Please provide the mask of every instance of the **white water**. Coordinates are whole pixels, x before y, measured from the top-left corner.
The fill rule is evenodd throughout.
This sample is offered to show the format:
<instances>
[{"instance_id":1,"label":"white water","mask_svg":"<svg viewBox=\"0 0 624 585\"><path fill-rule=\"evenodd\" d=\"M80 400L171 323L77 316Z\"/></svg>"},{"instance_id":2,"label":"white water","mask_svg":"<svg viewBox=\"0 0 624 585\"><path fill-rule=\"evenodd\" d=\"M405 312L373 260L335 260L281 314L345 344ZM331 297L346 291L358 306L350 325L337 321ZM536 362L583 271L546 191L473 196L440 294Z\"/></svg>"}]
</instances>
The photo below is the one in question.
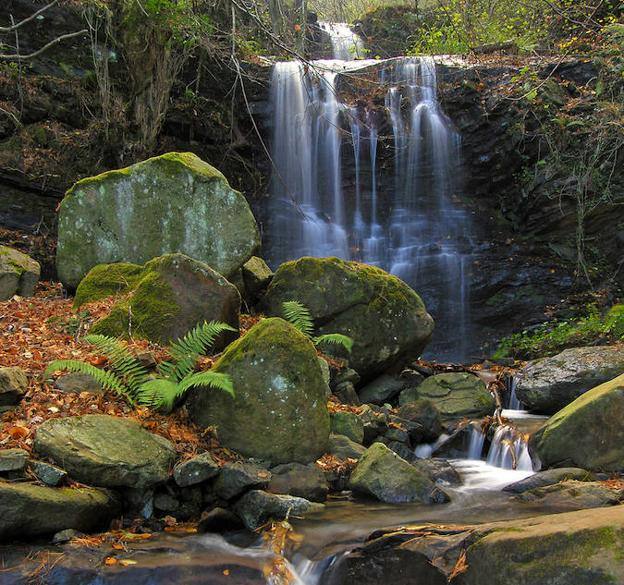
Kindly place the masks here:
<instances>
[{"instance_id":1,"label":"white water","mask_svg":"<svg viewBox=\"0 0 624 585\"><path fill-rule=\"evenodd\" d=\"M319 22L319 27L328 34L332 46L333 56L334 59L348 61L363 58L365 54L364 45L361 38L351 30L348 24L344 23Z\"/></svg>"}]
</instances>

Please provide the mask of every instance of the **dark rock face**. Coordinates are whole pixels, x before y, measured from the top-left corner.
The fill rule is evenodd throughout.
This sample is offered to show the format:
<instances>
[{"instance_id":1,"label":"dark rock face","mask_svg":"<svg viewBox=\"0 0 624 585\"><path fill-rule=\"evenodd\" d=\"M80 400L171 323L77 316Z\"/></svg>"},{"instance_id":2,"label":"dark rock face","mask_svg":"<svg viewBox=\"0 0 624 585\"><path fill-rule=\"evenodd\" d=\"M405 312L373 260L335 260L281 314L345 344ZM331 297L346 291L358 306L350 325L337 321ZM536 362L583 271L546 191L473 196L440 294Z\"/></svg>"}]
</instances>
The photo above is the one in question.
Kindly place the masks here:
<instances>
[{"instance_id":1,"label":"dark rock face","mask_svg":"<svg viewBox=\"0 0 624 585\"><path fill-rule=\"evenodd\" d=\"M267 489L270 493L291 495L301 497L314 502L323 502L326 500L328 491L328 484L322 471L314 464L305 465L297 463L283 464L271 469L272 477Z\"/></svg>"}]
</instances>

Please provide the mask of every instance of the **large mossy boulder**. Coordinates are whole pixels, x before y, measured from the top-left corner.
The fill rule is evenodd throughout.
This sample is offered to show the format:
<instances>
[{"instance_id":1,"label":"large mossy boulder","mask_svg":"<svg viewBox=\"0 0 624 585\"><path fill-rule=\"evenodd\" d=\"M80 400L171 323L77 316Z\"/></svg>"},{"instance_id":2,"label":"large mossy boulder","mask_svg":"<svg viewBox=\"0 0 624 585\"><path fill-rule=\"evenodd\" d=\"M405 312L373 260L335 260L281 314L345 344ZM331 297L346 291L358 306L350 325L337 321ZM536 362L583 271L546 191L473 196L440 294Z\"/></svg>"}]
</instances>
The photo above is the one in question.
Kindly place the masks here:
<instances>
[{"instance_id":1,"label":"large mossy boulder","mask_svg":"<svg viewBox=\"0 0 624 585\"><path fill-rule=\"evenodd\" d=\"M533 456L538 458L543 468L554 467L577 467L593 471L624 471L624 374L612 380L600 385L585 393L553 416L531 437L529 445Z\"/></svg>"},{"instance_id":2,"label":"large mossy boulder","mask_svg":"<svg viewBox=\"0 0 624 585\"><path fill-rule=\"evenodd\" d=\"M65 529L72 529L88 532L107 528L110 521L121 513L121 505L111 491L92 488L53 488L24 483L8 483L0 480L0 507L2 511L0 518L0 540L20 540L30 537L50 535Z\"/></svg>"},{"instance_id":3,"label":"large mossy boulder","mask_svg":"<svg viewBox=\"0 0 624 585\"><path fill-rule=\"evenodd\" d=\"M479 377L467 372L452 372L431 376L426 379L416 388L403 391L400 397L401 405L423 399L429 400L437 409L443 418L479 417L493 414L495 407L495 400L488 390L485 384Z\"/></svg>"},{"instance_id":4,"label":"large mossy boulder","mask_svg":"<svg viewBox=\"0 0 624 585\"><path fill-rule=\"evenodd\" d=\"M516 393L520 401L530 410L541 413L552 414L565 407L585 392L624 373L624 345L614 346L569 348L555 356L529 362L517 375Z\"/></svg>"},{"instance_id":5,"label":"large mossy boulder","mask_svg":"<svg viewBox=\"0 0 624 585\"><path fill-rule=\"evenodd\" d=\"M246 456L268 461L274 464L295 462L306 463L314 461L327 450L330 425L326 401L327 387L324 381L315 348L309 339L279 317L261 320L245 336L231 344L213 367L213 371L222 372L232 377L236 397L217 391L201 388L191 391L187 405L192 419L203 427L216 426L220 442Z\"/></svg>"},{"instance_id":6,"label":"large mossy boulder","mask_svg":"<svg viewBox=\"0 0 624 585\"><path fill-rule=\"evenodd\" d=\"M26 297L32 296L40 276L40 264L27 255L19 251L9 247L0 245L0 301L8 300L15 295Z\"/></svg>"},{"instance_id":7,"label":"large mossy boulder","mask_svg":"<svg viewBox=\"0 0 624 585\"><path fill-rule=\"evenodd\" d=\"M260 244L258 228L250 208L243 195L231 188L226 179L220 172L191 153L174 153L154 157L126 168L83 179L73 186L62 201L59 214L57 264L59 279L68 287L75 288L90 269L99 264L121 262L143 264L153 258L167 253L180 252L204 262L226 277L238 270L253 254Z\"/></svg>"},{"instance_id":8,"label":"large mossy boulder","mask_svg":"<svg viewBox=\"0 0 624 585\"><path fill-rule=\"evenodd\" d=\"M376 267L334 258L317 258L305 257L298 260L282 264L276 272L263 300L263 305L269 314L282 315L282 302L292 300L300 302L310 310L319 334L330 333L340 333L351 337L354 342L353 350L348 356L350 364L366 382L404 357L418 357L431 337L434 323L419 295L400 279Z\"/></svg>"},{"instance_id":9,"label":"large mossy boulder","mask_svg":"<svg viewBox=\"0 0 624 585\"><path fill-rule=\"evenodd\" d=\"M241 300L238 289L206 264L179 253L154 258L143 266L123 263L95 266L81 282L76 292L75 307L112 295L121 295L110 313L92 326L91 332L117 337L132 336L146 339L164 344L182 337L196 325L204 322L217 321L225 322L238 330Z\"/></svg>"},{"instance_id":10,"label":"large mossy boulder","mask_svg":"<svg viewBox=\"0 0 624 585\"><path fill-rule=\"evenodd\" d=\"M35 451L65 469L73 479L89 485L118 488L122 487L145 488L167 480L176 458L176 451L169 441L144 429L134 420L104 415L86 415L47 420L37 430L34 445Z\"/></svg>"}]
</instances>

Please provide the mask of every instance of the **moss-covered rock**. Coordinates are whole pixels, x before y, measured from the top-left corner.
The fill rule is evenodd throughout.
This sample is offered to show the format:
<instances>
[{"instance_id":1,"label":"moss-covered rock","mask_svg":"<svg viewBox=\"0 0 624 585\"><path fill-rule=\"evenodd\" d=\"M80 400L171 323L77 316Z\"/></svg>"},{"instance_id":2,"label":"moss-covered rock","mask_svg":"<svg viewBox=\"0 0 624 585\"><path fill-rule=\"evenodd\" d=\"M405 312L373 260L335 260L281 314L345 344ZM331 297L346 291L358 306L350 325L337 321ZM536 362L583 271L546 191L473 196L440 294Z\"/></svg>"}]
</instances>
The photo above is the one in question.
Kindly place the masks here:
<instances>
[{"instance_id":1,"label":"moss-covered rock","mask_svg":"<svg viewBox=\"0 0 624 585\"><path fill-rule=\"evenodd\" d=\"M624 471L624 374L612 380L600 385L585 393L549 419L546 424L531 437L529 444L532 454L538 458L544 468L553 467L573 466L595 471Z\"/></svg>"},{"instance_id":2,"label":"moss-covered rock","mask_svg":"<svg viewBox=\"0 0 624 585\"><path fill-rule=\"evenodd\" d=\"M335 412L331 414L331 432L338 435L343 435L356 442L362 444L364 439L364 423L357 414L350 412Z\"/></svg>"},{"instance_id":3,"label":"moss-covered rock","mask_svg":"<svg viewBox=\"0 0 624 585\"><path fill-rule=\"evenodd\" d=\"M315 460L326 451L329 433L329 418L326 402L326 386L323 380L315 349L310 340L282 319L273 318L260 321L243 337L230 345L212 369L230 375L234 383L235 398L224 393L202 388L191 391L187 405L192 419L203 427L216 426L219 438L222 443L244 455L270 461L275 464L294 462L308 463Z\"/></svg>"},{"instance_id":4,"label":"moss-covered rock","mask_svg":"<svg viewBox=\"0 0 624 585\"><path fill-rule=\"evenodd\" d=\"M342 333L352 338L354 342L353 350L349 356L350 365L367 381L404 357L418 357L433 333L433 321L420 297L407 285L399 279L378 268L355 262L349 262L336 258L306 258L284 263L279 267L263 300L263 305L269 314L281 315L283 301L295 300L303 304L309 309L317 327L317 333Z\"/></svg>"},{"instance_id":5,"label":"moss-covered rock","mask_svg":"<svg viewBox=\"0 0 624 585\"><path fill-rule=\"evenodd\" d=\"M273 273L264 260L253 255L242 267L242 277L246 293L251 300L255 300L261 292L267 288L273 277Z\"/></svg>"},{"instance_id":6,"label":"moss-covered rock","mask_svg":"<svg viewBox=\"0 0 624 585\"><path fill-rule=\"evenodd\" d=\"M117 337L134 336L165 344L181 337L199 323L214 321L222 321L238 329L241 299L236 287L207 265L182 254L169 254L154 259L142 266L123 264L101 265L93 268L78 286L75 304L79 305L113 294L121 295L119 300L112 308L109 314L93 325L91 332Z\"/></svg>"},{"instance_id":7,"label":"moss-covered rock","mask_svg":"<svg viewBox=\"0 0 624 585\"><path fill-rule=\"evenodd\" d=\"M26 297L32 296L40 275L40 264L27 255L12 248L5 246L0 246L0 302L9 299L15 295Z\"/></svg>"},{"instance_id":8,"label":"moss-covered rock","mask_svg":"<svg viewBox=\"0 0 624 585\"><path fill-rule=\"evenodd\" d=\"M154 257L173 252L181 252L206 263L227 277L242 266L259 246L259 235L256 222L245 198L231 187L220 172L191 153L168 153L128 167L81 180L68 191L61 205L59 216L57 266L59 278L66 286L75 287L90 269L98 264L118 262L144 263Z\"/></svg>"}]
</instances>

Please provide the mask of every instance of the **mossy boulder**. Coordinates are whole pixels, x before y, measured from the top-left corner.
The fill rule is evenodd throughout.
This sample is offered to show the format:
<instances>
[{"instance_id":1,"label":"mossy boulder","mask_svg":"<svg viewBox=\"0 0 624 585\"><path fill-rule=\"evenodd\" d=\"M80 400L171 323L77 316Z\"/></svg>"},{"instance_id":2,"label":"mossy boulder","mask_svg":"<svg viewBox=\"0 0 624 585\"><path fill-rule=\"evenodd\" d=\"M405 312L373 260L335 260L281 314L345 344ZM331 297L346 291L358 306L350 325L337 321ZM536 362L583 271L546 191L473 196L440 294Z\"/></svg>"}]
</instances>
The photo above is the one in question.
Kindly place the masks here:
<instances>
[{"instance_id":1,"label":"mossy boulder","mask_svg":"<svg viewBox=\"0 0 624 585\"><path fill-rule=\"evenodd\" d=\"M214 371L225 373L232 377L236 397L217 391L200 388L191 391L187 405L191 418L203 427L216 426L220 442L246 456L268 461L274 464L296 462L306 463L314 461L327 450L330 424L326 401L327 387L324 383L315 348L309 339L279 317L259 321L245 336L231 344L213 367Z\"/></svg>"},{"instance_id":2,"label":"mossy boulder","mask_svg":"<svg viewBox=\"0 0 624 585\"><path fill-rule=\"evenodd\" d=\"M250 300L255 300L261 292L267 288L273 277L273 273L265 261L261 258L253 256L242 266L242 277L245 291Z\"/></svg>"},{"instance_id":3,"label":"mossy boulder","mask_svg":"<svg viewBox=\"0 0 624 585\"><path fill-rule=\"evenodd\" d=\"M143 266L124 264L101 265L93 268L81 282L77 290L75 305L80 305L113 294L121 295L118 302L113 306L109 314L93 325L91 332L117 337L133 336L165 344L181 337L199 323L214 321L222 321L238 329L241 299L236 287L207 265L181 253L165 255L152 260Z\"/></svg>"},{"instance_id":4,"label":"mossy boulder","mask_svg":"<svg viewBox=\"0 0 624 585\"><path fill-rule=\"evenodd\" d=\"M403 391L400 396L400 404L404 405L417 400L425 399L433 403L443 418L481 417L492 414L495 408L495 400L482 380L473 374L465 372L454 372L434 375L427 378L416 388Z\"/></svg>"},{"instance_id":5,"label":"mossy boulder","mask_svg":"<svg viewBox=\"0 0 624 585\"><path fill-rule=\"evenodd\" d=\"M543 468L573 466L594 471L624 471L624 374L614 379L598 386L585 393L549 419L546 424L531 437L529 445L533 456L538 458Z\"/></svg>"},{"instance_id":6,"label":"mossy boulder","mask_svg":"<svg viewBox=\"0 0 624 585\"><path fill-rule=\"evenodd\" d=\"M33 296L35 287L39 280L40 274L40 264L27 255L19 251L9 247L0 245L0 301L8 300L15 295L26 297Z\"/></svg>"},{"instance_id":7,"label":"mossy boulder","mask_svg":"<svg viewBox=\"0 0 624 585\"><path fill-rule=\"evenodd\" d=\"M516 394L526 408L539 413L553 414L564 407L589 390L624 373L624 345L570 348L554 356L529 362L517 375Z\"/></svg>"},{"instance_id":8,"label":"mossy boulder","mask_svg":"<svg viewBox=\"0 0 624 585\"><path fill-rule=\"evenodd\" d=\"M284 263L278 268L263 300L263 306L270 315L282 315L282 302L292 300L300 302L310 310L319 334L330 333L342 333L352 338L354 342L353 350L348 356L350 364L366 382L403 358L418 357L431 337L434 323L419 295L402 281L379 268L356 262L350 262L335 258L306 258Z\"/></svg>"},{"instance_id":9,"label":"mossy boulder","mask_svg":"<svg viewBox=\"0 0 624 585\"><path fill-rule=\"evenodd\" d=\"M362 420L357 414L350 412L335 412L331 414L331 432L338 435L342 435L347 437L353 441L362 444L364 439L364 424Z\"/></svg>"},{"instance_id":10,"label":"mossy boulder","mask_svg":"<svg viewBox=\"0 0 624 585\"><path fill-rule=\"evenodd\" d=\"M83 179L70 188L61 204L58 231L57 269L60 280L68 287L75 288L90 269L99 264L121 262L143 264L152 258L168 253L181 252L204 262L226 277L240 268L253 254L260 244L258 228L248 203L242 195L230 187L225 177L216 169L193 154L172 152L152 158L126 168Z\"/></svg>"},{"instance_id":11,"label":"mossy boulder","mask_svg":"<svg viewBox=\"0 0 624 585\"><path fill-rule=\"evenodd\" d=\"M121 487L144 488L166 481L176 459L176 451L169 441L144 429L134 420L104 415L86 415L47 420L37 430L34 445L35 451L65 469L72 478L86 484L104 487Z\"/></svg>"},{"instance_id":12,"label":"mossy boulder","mask_svg":"<svg viewBox=\"0 0 624 585\"><path fill-rule=\"evenodd\" d=\"M105 529L113 518L121 513L121 505L111 491L91 488L53 488L24 483L8 483L0 480L0 504L2 511L0 519L0 540L6 541L38 536L50 535L65 529L73 529L86 532Z\"/></svg>"}]
</instances>

